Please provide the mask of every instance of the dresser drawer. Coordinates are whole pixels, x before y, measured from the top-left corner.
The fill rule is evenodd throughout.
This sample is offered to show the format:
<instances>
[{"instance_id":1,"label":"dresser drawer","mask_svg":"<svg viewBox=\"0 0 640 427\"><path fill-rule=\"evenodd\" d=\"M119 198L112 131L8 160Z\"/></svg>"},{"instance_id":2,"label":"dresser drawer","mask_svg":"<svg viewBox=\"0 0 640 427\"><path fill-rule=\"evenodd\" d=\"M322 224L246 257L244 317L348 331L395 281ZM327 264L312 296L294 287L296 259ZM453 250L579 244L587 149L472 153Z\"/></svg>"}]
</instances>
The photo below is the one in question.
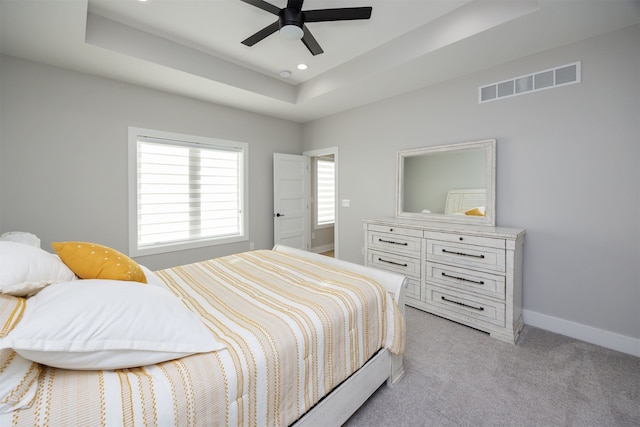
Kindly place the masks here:
<instances>
[{"instance_id":1,"label":"dresser drawer","mask_svg":"<svg viewBox=\"0 0 640 427\"><path fill-rule=\"evenodd\" d=\"M453 319L458 319L473 327L473 322L468 322L469 318L475 319L501 327L505 327L505 304L503 303L492 301L462 293L451 292L442 288L426 285L426 302L442 311L447 311L447 316Z\"/></svg>"},{"instance_id":2,"label":"dresser drawer","mask_svg":"<svg viewBox=\"0 0 640 427\"><path fill-rule=\"evenodd\" d=\"M402 256L371 250L368 253L367 265L375 267L384 270L396 272L412 278L421 279L421 263L419 258L413 258Z\"/></svg>"},{"instance_id":3,"label":"dresser drawer","mask_svg":"<svg viewBox=\"0 0 640 427\"><path fill-rule=\"evenodd\" d=\"M424 233L426 238L446 242L461 243L478 246L502 249L506 249L506 242L504 239L500 239L459 234L428 231Z\"/></svg>"},{"instance_id":4,"label":"dresser drawer","mask_svg":"<svg viewBox=\"0 0 640 427\"><path fill-rule=\"evenodd\" d=\"M448 287L479 294L498 299L505 300L505 291L506 281L504 276L490 273L486 273L437 263L426 262L426 279L427 283L434 284L444 287Z\"/></svg>"},{"instance_id":5,"label":"dresser drawer","mask_svg":"<svg viewBox=\"0 0 640 427\"><path fill-rule=\"evenodd\" d=\"M378 231L373 231L369 230L367 234L369 248L376 249L389 252L406 254L410 256L419 257L421 256L421 246L422 238L418 237L414 237L398 234L383 233Z\"/></svg>"},{"instance_id":6,"label":"dresser drawer","mask_svg":"<svg viewBox=\"0 0 640 427\"><path fill-rule=\"evenodd\" d=\"M474 268L479 268L504 273L506 269L506 250L497 248L477 246L463 243L457 243L427 239L427 260L429 261Z\"/></svg>"},{"instance_id":7,"label":"dresser drawer","mask_svg":"<svg viewBox=\"0 0 640 427\"><path fill-rule=\"evenodd\" d=\"M409 278L405 289L405 296L408 297L418 300L422 299L421 298L421 284L419 280L415 279Z\"/></svg>"},{"instance_id":8,"label":"dresser drawer","mask_svg":"<svg viewBox=\"0 0 640 427\"><path fill-rule=\"evenodd\" d=\"M418 230L409 228L397 227L390 225L383 225L369 224L366 229L370 232L379 232L396 235L417 237L418 238L422 238L424 233L422 230Z\"/></svg>"}]
</instances>

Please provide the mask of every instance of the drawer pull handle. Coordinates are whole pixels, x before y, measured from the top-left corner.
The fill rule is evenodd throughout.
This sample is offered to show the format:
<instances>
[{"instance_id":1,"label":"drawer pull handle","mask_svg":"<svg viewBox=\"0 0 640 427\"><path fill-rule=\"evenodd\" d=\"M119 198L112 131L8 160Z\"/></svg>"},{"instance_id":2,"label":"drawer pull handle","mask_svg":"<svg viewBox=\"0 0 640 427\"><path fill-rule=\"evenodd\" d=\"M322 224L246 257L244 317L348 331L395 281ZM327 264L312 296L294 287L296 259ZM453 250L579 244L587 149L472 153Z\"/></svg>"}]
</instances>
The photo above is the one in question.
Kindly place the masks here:
<instances>
[{"instance_id":1,"label":"drawer pull handle","mask_svg":"<svg viewBox=\"0 0 640 427\"><path fill-rule=\"evenodd\" d=\"M450 254L458 255L463 256L473 257L483 259L486 257L483 255L469 254L461 252L450 251L445 249L442 249L442 252Z\"/></svg>"},{"instance_id":2,"label":"drawer pull handle","mask_svg":"<svg viewBox=\"0 0 640 427\"><path fill-rule=\"evenodd\" d=\"M472 283L480 285L484 285L484 281L477 281L469 279L462 277L460 277L449 275L444 272L441 272L442 276L458 280Z\"/></svg>"},{"instance_id":3,"label":"drawer pull handle","mask_svg":"<svg viewBox=\"0 0 640 427\"><path fill-rule=\"evenodd\" d=\"M378 258L379 261L394 265L400 266L403 267L407 267L408 265L409 264L404 264L392 261L387 260L380 258Z\"/></svg>"},{"instance_id":4,"label":"drawer pull handle","mask_svg":"<svg viewBox=\"0 0 640 427\"><path fill-rule=\"evenodd\" d=\"M470 308L476 310L480 311L484 311L484 307L477 307L469 305L456 301L445 298L447 297L441 296L441 299L447 302L453 303L459 305Z\"/></svg>"},{"instance_id":5,"label":"drawer pull handle","mask_svg":"<svg viewBox=\"0 0 640 427\"><path fill-rule=\"evenodd\" d=\"M379 242L394 244L399 245L408 246L408 243L404 242L397 242L389 240L386 240L379 238Z\"/></svg>"}]
</instances>

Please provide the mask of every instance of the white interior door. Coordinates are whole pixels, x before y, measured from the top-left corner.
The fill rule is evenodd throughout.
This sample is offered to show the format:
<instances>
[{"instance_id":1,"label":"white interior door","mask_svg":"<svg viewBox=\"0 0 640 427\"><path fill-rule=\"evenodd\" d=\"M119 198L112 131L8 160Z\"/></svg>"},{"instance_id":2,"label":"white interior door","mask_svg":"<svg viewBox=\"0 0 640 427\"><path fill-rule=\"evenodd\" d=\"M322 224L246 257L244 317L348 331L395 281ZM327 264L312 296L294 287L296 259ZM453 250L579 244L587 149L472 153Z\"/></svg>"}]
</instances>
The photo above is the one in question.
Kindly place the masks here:
<instances>
[{"instance_id":1,"label":"white interior door","mask_svg":"<svg viewBox=\"0 0 640 427\"><path fill-rule=\"evenodd\" d=\"M274 153L274 244L281 244L304 250L309 250L309 205L310 183L309 158L305 156Z\"/></svg>"}]
</instances>

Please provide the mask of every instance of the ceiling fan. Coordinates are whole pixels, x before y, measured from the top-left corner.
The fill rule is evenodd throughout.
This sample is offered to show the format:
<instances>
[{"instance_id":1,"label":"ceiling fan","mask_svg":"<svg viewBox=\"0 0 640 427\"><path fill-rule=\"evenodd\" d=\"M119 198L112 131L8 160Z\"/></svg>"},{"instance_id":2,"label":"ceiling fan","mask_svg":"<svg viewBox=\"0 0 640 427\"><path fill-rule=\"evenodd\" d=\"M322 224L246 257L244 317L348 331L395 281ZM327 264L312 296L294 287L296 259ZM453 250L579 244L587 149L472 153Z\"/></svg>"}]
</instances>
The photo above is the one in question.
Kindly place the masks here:
<instances>
[{"instance_id":1,"label":"ceiling fan","mask_svg":"<svg viewBox=\"0 0 640 427\"><path fill-rule=\"evenodd\" d=\"M247 46L252 46L277 31L286 38L294 40L301 40L308 49L314 56L324 52L305 24L312 22L319 22L370 19L372 7L363 7L341 8L310 10L302 11L303 0L288 0L286 8L281 9L263 0L240 0L278 16L278 21L274 22L241 42Z\"/></svg>"}]
</instances>

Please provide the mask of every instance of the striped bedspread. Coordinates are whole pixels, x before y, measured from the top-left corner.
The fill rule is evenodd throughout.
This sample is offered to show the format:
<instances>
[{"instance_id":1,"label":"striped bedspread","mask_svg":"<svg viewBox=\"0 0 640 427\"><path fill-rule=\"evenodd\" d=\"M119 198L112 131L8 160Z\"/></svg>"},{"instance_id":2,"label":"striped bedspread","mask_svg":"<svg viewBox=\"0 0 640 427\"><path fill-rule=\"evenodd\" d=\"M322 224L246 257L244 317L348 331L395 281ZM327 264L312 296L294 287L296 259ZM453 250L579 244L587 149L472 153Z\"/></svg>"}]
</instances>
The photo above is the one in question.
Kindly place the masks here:
<instances>
[{"instance_id":1,"label":"striped bedspread","mask_svg":"<svg viewBox=\"0 0 640 427\"><path fill-rule=\"evenodd\" d=\"M379 284L363 276L274 251L254 251L157 271L156 275L192 310L200 314L203 322L228 348L215 352L195 355L151 366L113 371L72 371L43 367L39 379L38 392L31 407L0 418L0 423L11 421L6 425L161 426L213 426L218 425L285 426L294 422L324 396L359 368L382 347L397 354L404 350L404 324L397 305Z\"/></svg>"}]
</instances>

